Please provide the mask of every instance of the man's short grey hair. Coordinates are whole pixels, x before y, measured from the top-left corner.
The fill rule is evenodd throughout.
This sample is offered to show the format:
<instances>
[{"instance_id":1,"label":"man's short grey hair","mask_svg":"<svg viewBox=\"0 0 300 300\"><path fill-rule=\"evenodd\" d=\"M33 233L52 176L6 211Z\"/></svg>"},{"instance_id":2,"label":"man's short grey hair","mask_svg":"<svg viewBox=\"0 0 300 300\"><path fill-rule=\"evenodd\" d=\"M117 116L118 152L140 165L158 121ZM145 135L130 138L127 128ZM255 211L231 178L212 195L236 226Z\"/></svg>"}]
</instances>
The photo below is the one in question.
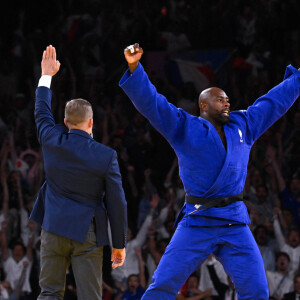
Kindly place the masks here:
<instances>
[{"instance_id":1,"label":"man's short grey hair","mask_svg":"<svg viewBox=\"0 0 300 300\"><path fill-rule=\"evenodd\" d=\"M93 118L93 112L91 104L86 100L79 98L78 99L74 99L67 102L65 108L65 118L68 124L77 125L88 120L88 119Z\"/></svg>"}]
</instances>

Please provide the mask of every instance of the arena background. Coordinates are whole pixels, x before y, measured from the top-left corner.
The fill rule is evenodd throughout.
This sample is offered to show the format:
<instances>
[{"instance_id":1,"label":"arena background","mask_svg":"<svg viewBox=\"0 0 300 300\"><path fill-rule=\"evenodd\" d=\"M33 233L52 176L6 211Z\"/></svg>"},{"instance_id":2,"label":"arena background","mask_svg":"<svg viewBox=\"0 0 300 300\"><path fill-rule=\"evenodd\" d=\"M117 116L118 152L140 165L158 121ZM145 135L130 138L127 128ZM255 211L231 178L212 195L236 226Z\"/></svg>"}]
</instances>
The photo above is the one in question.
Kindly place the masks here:
<instances>
[{"instance_id":1,"label":"arena background","mask_svg":"<svg viewBox=\"0 0 300 300\"><path fill-rule=\"evenodd\" d=\"M225 90L230 99L232 109L245 109L258 98L283 79L285 68L288 64L300 68L300 31L299 26L300 2L296 0L279 1L264 0L242 1L235 0L129 1L35 1L11 1L2 2L0 16L0 93L1 217L1 242L4 234L11 250L18 240L26 245L32 230L36 235L33 263L30 274L31 293L18 295L19 299L35 299L39 291L37 279L39 267L38 253L39 241L38 235L39 229L28 222L28 216L37 193L44 179L41 149L37 141L33 115L34 94L40 75L40 64L42 52L48 44L55 45L62 67L52 82L53 98L53 112L57 122L62 123L65 102L75 97L87 98L93 105L95 119L94 138L117 150L128 207L129 226L134 238L138 236L147 283L156 263L173 231L172 225L184 196L178 173L174 152L166 142L136 110L117 84L126 69L123 50L126 46L138 42L144 50L142 63L159 92L165 95L169 101L193 114L198 114L197 101L199 92L209 86L217 86ZM267 271L275 272L275 254L282 250L276 239L273 223L278 215L282 232L286 238L293 227L299 229L300 213L299 144L300 113L298 100L287 114L269 129L257 142L251 152L245 193L254 234L262 227L266 235L259 248L271 250L264 258ZM110 261L110 249L106 246L104 263L105 299L114 299L125 286L118 285L111 274ZM66 299L76 299L75 281L69 273ZM200 280L199 289L209 289L211 283L206 283L204 271L196 270ZM153 223L145 229L141 226L153 207ZM7 280L7 273L1 267L1 281ZM300 254L300 240L296 247L299 262ZM300 266L293 265L296 273ZM151 239L154 235L155 244Z\"/></svg>"}]
</instances>

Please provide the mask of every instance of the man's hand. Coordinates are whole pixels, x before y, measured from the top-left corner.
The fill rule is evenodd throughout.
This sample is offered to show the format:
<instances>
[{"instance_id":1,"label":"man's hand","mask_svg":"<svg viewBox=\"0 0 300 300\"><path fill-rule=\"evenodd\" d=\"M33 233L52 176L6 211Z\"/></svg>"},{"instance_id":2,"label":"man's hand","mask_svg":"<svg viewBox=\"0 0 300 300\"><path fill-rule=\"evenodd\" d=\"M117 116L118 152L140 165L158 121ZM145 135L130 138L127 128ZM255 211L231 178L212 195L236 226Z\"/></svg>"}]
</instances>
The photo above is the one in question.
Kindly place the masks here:
<instances>
[{"instance_id":1,"label":"man's hand","mask_svg":"<svg viewBox=\"0 0 300 300\"><path fill-rule=\"evenodd\" d=\"M141 58L143 54L143 50L142 49L137 42L133 45L131 45L125 48L124 51L125 58L128 64L129 69L132 74L136 69Z\"/></svg>"},{"instance_id":2,"label":"man's hand","mask_svg":"<svg viewBox=\"0 0 300 300\"><path fill-rule=\"evenodd\" d=\"M121 249L119 249L113 248L112 252L111 261L113 262L112 264L112 268L114 269L120 266L122 266L125 260L126 254L125 248Z\"/></svg>"},{"instance_id":3,"label":"man's hand","mask_svg":"<svg viewBox=\"0 0 300 300\"><path fill-rule=\"evenodd\" d=\"M60 66L60 62L57 60L56 59L56 52L55 48L51 45L46 48L46 49L43 53L42 59L41 63L42 75L46 75L53 76L59 71Z\"/></svg>"}]
</instances>

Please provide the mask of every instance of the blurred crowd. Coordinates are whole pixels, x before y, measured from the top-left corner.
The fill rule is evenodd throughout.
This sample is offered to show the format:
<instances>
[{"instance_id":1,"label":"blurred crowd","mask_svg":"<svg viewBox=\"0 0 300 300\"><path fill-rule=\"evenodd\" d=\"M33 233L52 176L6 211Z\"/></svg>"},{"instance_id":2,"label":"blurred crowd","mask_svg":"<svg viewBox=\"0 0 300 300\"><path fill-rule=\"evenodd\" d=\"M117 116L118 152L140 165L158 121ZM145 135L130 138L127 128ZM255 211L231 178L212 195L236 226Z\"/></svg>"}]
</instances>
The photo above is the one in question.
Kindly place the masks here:
<instances>
[{"instance_id":1,"label":"blurred crowd","mask_svg":"<svg viewBox=\"0 0 300 300\"><path fill-rule=\"evenodd\" d=\"M49 43L56 47L62 68L52 81L53 100L52 109L57 124L63 122L65 102L79 96L92 102L94 113L94 139L117 150L128 209L127 257L124 266L112 271L110 263L110 246L104 247L103 286L103 299L133 300L140 299L147 286L174 231L174 220L184 202L184 189L178 174L178 166L174 152L167 143L136 110L117 84L126 68L122 49L138 41L145 51L143 64L147 70L147 51L164 51L168 53L202 49L229 49L232 54L215 75L213 85L224 89L228 95L233 109L245 109L259 97L283 79L285 68L289 63L300 68L300 33L298 22L300 15L300 3L296 0L256 0L252 1L222 0L147 0L143 1L55 0L45 2L12 0L6 2L0 14L0 203L0 241L1 249L0 272L0 300L33 300L39 293L38 277L39 271L40 228L28 219L38 191L44 180L42 152L37 140L33 116L34 104L34 92L40 77L40 64L42 52ZM271 127L255 144L251 152L244 194L251 221L251 228L262 255L269 284L270 299L286 299L288 293L300 292L300 200L300 106L298 100L287 114ZM210 256L190 277L179 292L176 299L237 299L232 282L214 256ZM152 71L149 77L161 93L177 106L188 105L197 114L197 94L192 82L179 87L171 84L167 76L160 77ZM66 280L66 300L76 299L76 284L70 267Z\"/></svg>"}]
</instances>

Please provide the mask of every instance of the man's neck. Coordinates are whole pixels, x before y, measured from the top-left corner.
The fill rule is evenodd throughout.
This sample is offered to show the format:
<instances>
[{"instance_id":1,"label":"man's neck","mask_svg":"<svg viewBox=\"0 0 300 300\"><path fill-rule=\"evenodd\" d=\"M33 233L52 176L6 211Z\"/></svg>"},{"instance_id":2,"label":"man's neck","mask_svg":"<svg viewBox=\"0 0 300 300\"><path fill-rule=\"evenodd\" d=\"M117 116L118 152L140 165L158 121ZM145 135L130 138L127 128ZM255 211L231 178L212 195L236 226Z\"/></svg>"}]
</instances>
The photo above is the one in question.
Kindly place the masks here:
<instances>
[{"instance_id":1,"label":"man's neck","mask_svg":"<svg viewBox=\"0 0 300 300\"><path fill-rule=\"evenodd\" d=\"M224 131L223 124L222 124L219 122L218 122L215 120L205 115L202 115L201 117L206 120L210 122L214 127L218 133L222 133Z\"/></svg>"},{"instance_id":2,"label":"man's neck","mask_svg":"<svg viewBox=\"0 0 300 300\"><path fill-rule=\"evenodd\" d=\"M81 130L87 132L89 134L91 134L90 129L84 128L86 127L76 126L70 126L68 127L69 131L73 129Z\"/></svg>"}]
</instances>

